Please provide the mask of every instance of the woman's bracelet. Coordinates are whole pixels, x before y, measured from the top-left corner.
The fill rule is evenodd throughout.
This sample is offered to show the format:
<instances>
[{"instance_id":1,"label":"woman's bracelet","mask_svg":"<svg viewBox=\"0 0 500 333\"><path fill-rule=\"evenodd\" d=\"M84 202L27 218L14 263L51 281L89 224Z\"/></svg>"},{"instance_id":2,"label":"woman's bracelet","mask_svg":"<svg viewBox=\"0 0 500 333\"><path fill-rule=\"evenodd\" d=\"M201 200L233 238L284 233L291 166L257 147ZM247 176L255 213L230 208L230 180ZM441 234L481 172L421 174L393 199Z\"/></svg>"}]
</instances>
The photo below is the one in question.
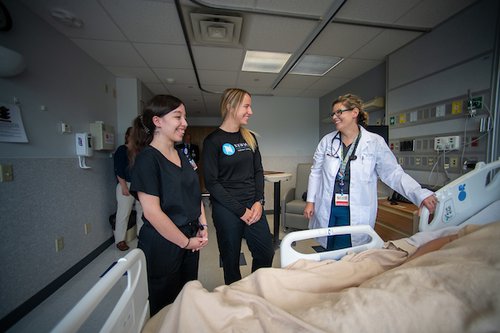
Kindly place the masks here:
<instances>
[{"instance_id":1,"label":"woman's bracelet","mask_svg":"<svg viewBox=\"0 0 500 333\"><path fill-rule=\"evenodd\" d=\"M199 226L200 230L204 230L204 228L208 228L208 225L206 224L201 224L200 222Z\"/></svg>"},{"instance_id":2,"label":"woman's bracelet","mask_svg":"<svg viewBox=\"0 0 500 333\"><path fill-rule=\"evenodd\" d=\"M189 246L190 242L190 238L188 238L188 241L187 244L182 248L185 249Z\"/></svg>"}]
</instances>

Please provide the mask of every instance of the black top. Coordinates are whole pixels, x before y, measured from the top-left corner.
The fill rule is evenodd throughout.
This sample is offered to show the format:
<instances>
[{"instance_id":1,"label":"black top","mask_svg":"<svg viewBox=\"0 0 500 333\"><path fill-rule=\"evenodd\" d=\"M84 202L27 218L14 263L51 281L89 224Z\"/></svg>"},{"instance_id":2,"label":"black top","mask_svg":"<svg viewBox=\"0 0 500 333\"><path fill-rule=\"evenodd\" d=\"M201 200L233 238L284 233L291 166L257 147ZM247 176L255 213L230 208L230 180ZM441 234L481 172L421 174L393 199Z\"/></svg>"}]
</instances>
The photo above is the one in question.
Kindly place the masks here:
<instances>
[{"instance_id":1,"label":"black top","mask_svg":"<svg viewBox=\"0 0 500 333\"><path fill-rule=\"evenodd\" d=\"M203 162L203 167L206 187L210 195L211 200L215 200L226 207L239 217L243 216L246 208L250 208L254 203L264 198L264 177L261 156L257 146L254 153L243 138L240 132L231 133L226 132L219 128L207 136L204 141L202 154Z\"/></svg>"},{"instance_id":2,"label":"black top","mask_svg":"<svg viewBox=\"0 0 500 333\"><path fill-rule=\"evenodd\" d=\"M138 199L137 192L142 192L151 195L159 197L161 209L177 226L182 226L190 222L198 219L201 214L201 193L198 176L182 152L177 151L181 161L181 168L176 165L163 156L155 147L147 146L137 156L131 174L132 180L130 190L131 194Z\"/></svg>"},{"instance_id":3,"label":"black top","mask_svg":"<svg viewBox=\"0 0 500 333\"><path fill-rule=\"evenodd\" d=\"M114 170L115 176L118 176L123 179L127 182L130 182L131 180L130 176L129 163L127 152L127 146L125 145L120 145L116 150L113 156L114 160Z\"/></svg>"}]
</instances>

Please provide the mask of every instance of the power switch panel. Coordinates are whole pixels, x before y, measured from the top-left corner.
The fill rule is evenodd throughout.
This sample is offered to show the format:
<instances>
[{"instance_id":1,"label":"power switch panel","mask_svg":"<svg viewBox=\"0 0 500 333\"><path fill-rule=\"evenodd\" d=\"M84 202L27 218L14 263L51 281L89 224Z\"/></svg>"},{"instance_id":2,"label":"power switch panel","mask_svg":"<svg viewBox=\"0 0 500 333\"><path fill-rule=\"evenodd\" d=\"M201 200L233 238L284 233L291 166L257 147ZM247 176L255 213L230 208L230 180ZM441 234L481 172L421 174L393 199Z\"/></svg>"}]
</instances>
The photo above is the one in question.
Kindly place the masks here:
<instances>
[{"instance_id":1,"label":"power switch panel","mask_svg":"<svg viewBox=\"0 0 500 333\"><path fill-rule=\"evenodd\" d=\"M460 146L460 136L448 136L446 137L436 137L434 141L434 150L439 151L444 151L459 150Z\"/></svg>"}]
</instances>

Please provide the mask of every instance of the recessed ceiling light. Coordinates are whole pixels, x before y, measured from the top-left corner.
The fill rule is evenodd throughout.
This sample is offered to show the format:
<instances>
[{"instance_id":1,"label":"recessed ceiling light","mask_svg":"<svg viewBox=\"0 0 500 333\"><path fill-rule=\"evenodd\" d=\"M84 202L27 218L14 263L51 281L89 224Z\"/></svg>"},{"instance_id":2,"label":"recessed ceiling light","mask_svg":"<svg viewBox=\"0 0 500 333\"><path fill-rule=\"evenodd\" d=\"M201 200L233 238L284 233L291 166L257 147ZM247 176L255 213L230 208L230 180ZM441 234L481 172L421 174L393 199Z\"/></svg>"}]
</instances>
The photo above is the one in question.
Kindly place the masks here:
<instances>
[{"instance_id":1,"label":"recessed ceiling light","mask_svg":"<svg viewBox=\"0 0 500 333\"><path fill-rule=\"evenodd\" d=\"M292 74L307 75L318 76L322 76L329 72L333 68L342 62L344 59L340 57L331 56L311 55L305 55L295 65L290 72Z\"/></svg>"},{"instance_id":2,"label":"recessed ceiling light","mask_svg":"<svg viewBox=\"0 0 500 333\"><path fill-rule=\"evenodd\" d=\"M83 28L84 24L82 20L76 17L76 15L69 11L61 8L53 8L50 12L51 16L56 20L61 23L67 26L74 28Z\"/></svg>"},{"instance_id":3,"label":"recessed ceiling light","mask_svg":"<svg viewBox=\"0 0 500 333\"><path fill-rule=\"evenodd\" d=\"M279 73L290 57L291 53L264 52L258 51L247 51L246 53L244 62L242 67L242 71L257 72L275 73Z\"/></svg>"}]
</instances>

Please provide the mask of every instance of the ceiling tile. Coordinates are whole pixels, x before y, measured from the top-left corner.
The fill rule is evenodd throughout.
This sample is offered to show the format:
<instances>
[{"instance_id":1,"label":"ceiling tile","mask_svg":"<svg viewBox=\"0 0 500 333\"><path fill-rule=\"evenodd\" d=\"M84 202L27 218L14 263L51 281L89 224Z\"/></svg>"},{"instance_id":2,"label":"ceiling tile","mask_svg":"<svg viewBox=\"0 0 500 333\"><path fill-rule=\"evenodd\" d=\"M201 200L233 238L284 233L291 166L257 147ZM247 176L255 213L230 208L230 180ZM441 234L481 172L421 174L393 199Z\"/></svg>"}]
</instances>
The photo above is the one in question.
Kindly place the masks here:
<instances>
[{"instance_id":1,"label":"ceiling tile","mask_svg":"<svg viewBox=\"0 0 500 333\"><path fill-rule=\"evenodd\" d=\"M89 55L104 66L125 67L146 67L147 65L142 58L132 46L131 43L112 41L77 39L73 39L74 42Z\"/></svg>"},{"instance_id":2,"label":"ceiling tile","mask_svg":"<svg viewBox=\"0 0 500 333\"><path fill-rule=\"evenodd\" d=\"M203 88L204 86L209 84L230 87L236 86L237 76L238 72L234 71L230 72L231 71L225 71L203 70L198 70L199 74L200 82Z\"/></svg>"},{"instance_id":3,"label":"ceiling tile","mask_svg":"<svg viewBox=\"0 0 500 333\"><path fill-rule=\"evenodd\" d=\"M198 86L196 79L194 71L186 69L171 69L157 68L153 68L153 70L158 76L162 81L166 81L167 78L171 78L174 79L174 83L179 84L189 84L194 86Z\"/></svg>"},{"instance_id":4,"label":"ceiling tile","mask_svg":"<svg viewBox=\"0 0 500 333\"><path fill-rule=\"evenodd\" d=\"M158 68L192 69L192 65L189 56L189 52L186 46L182 45L166 44L154 44L134 43L133 45L151 67Z\"/></svg>"},{"instance_id":5,"label":"ceiling tile","mask_svg":"<svg viewBox=\"0 0 500 333\"><path fill-rule=\"evenodd\" d=\"M148 83L161 83L161 82L156 75L152 70L146 67L121 67L107 66L106 68L114 75L117 77L126 78L138 78L141 82Z\"/></svg>"},{"instance_id":6,"label":"ceiling tile","mask_svg":"<svg viewBox=\"0 0 500 333\"><path fill-rule=\"evenodd\" d=\"M170 93L176 96L201 96L201 91L197 86L181 84L165 84L165 86L169 89Z\"/></svg>"},{"instance_id":7,"label":"ceiling tile","mask_svg":"<svg viewBox=\"0 0 500 333\"><path fill-rule=\"evenodd\" d=\"M348 57L357 50L381 33L383 29L352 25L332 23L328 25L307 51L307 54L326 55L331 55L343 57Z\"/></svg>"},{"instance_id":8,"label":"ceiling tile","mask_svg":"<svg viewBox=\"0 0 500 333\"><path fill-rule=\"evenodd\" d=\"M154 94L171 94L165 87L165 86L160 83L152 83L144 82L145 86Z\"/></svg>"},{"instance_id":9,"label":"ceiling tile","mask_svg":"<svg viewBox=\"0 0 500 333\"><path fill-rule=\"evenodd\" d=\"M391 24L397 21L400 17L413 8L413 7L422 0L372 0L368 1L364 0L350 0L345 2L338 14L337 14L335 18L359 21L364 21L378 23Z\"/></svg>"},{"instance_id":10,"label":"ceiling tile","mask_svg":"<svg viewBox=\"0 0 500 333\"><path fill-rule=\"evenodd\" d=\"M129 40L133 42L154 43L162 43L185 44L182 30L175 6L174 4L160 1L117 0L100 0L107 11Z\"/></svg>"},{"instance_id":11,"label":"ceiling tile","mask_svg":"<svg viewBox=\"0 0 500 333\"><path fill-rule=\"evenodd\" d=\"M478 1L476 0L442 0L438 1L432 0L425 0L419 2L412 10L408 12L395 22L404 25L428 27L434 27L459 11L468 6Z\"/></svg>"},{"instance_id":12,"label":"ceiling tile","mask_svg":"<svg viewBox=\"0 0 500 333\"><path fill-rule=\"evenodd\" d=\"M82 1L78 0L47 0L41 1L23 0L28 7L45 20L56 29L65 35L72 38L91 39L96 39L120 41L127 40L122 33L99 3L95 0ZM84 22L83 29L78 29L70 27L56 21L50 14L50 9L57 8L69 11Z\"/></svg>"},{"instance_id":13,"label":"ceiling tile","mask_svg":"<svg viewBox=\"0 0 500 333\"><path fill-rule=\"evenodd\" d=\"M254 15L250 17L244 17L242 32L242 42L247 50L260 51L293 52L300 47L318 24L316 21L294 19L263 15Z\"/></svg>"},{"instance_id":14,"label":"ceiling tile","mask_svg":"<svg viewBox=\"0 0 500 333\"><path fill-rule=\"evenodd\" d=\"M262 87L271 88L273 83L279 75L275 74L263 73L247 72L240 72L237 82L238 86L254 87Z\"/></svg>"},{"instance_id":15,"label":"ceiling tile","mask_svg":"<svg viewBox=\"0 0 500 333\"><path fill-rule=\"evenodd\" d=\"M240 71L243 62L244 54L242 49L219 47L193 46L192 48L196 66L199 70L206 69L213 70Z\"/></svg>"},{"instance_id":16,"label":"ceiling tile","mask_svg":"<svg viewBox=\"0 0 500 333\"><path fill-rule=\"evenodd\" d=\"M351 55L354 58L377 60L385 60L386 56L418 37L423 33L416 32L387 29L359 49Z\"/></svg>"}]
</instances>

